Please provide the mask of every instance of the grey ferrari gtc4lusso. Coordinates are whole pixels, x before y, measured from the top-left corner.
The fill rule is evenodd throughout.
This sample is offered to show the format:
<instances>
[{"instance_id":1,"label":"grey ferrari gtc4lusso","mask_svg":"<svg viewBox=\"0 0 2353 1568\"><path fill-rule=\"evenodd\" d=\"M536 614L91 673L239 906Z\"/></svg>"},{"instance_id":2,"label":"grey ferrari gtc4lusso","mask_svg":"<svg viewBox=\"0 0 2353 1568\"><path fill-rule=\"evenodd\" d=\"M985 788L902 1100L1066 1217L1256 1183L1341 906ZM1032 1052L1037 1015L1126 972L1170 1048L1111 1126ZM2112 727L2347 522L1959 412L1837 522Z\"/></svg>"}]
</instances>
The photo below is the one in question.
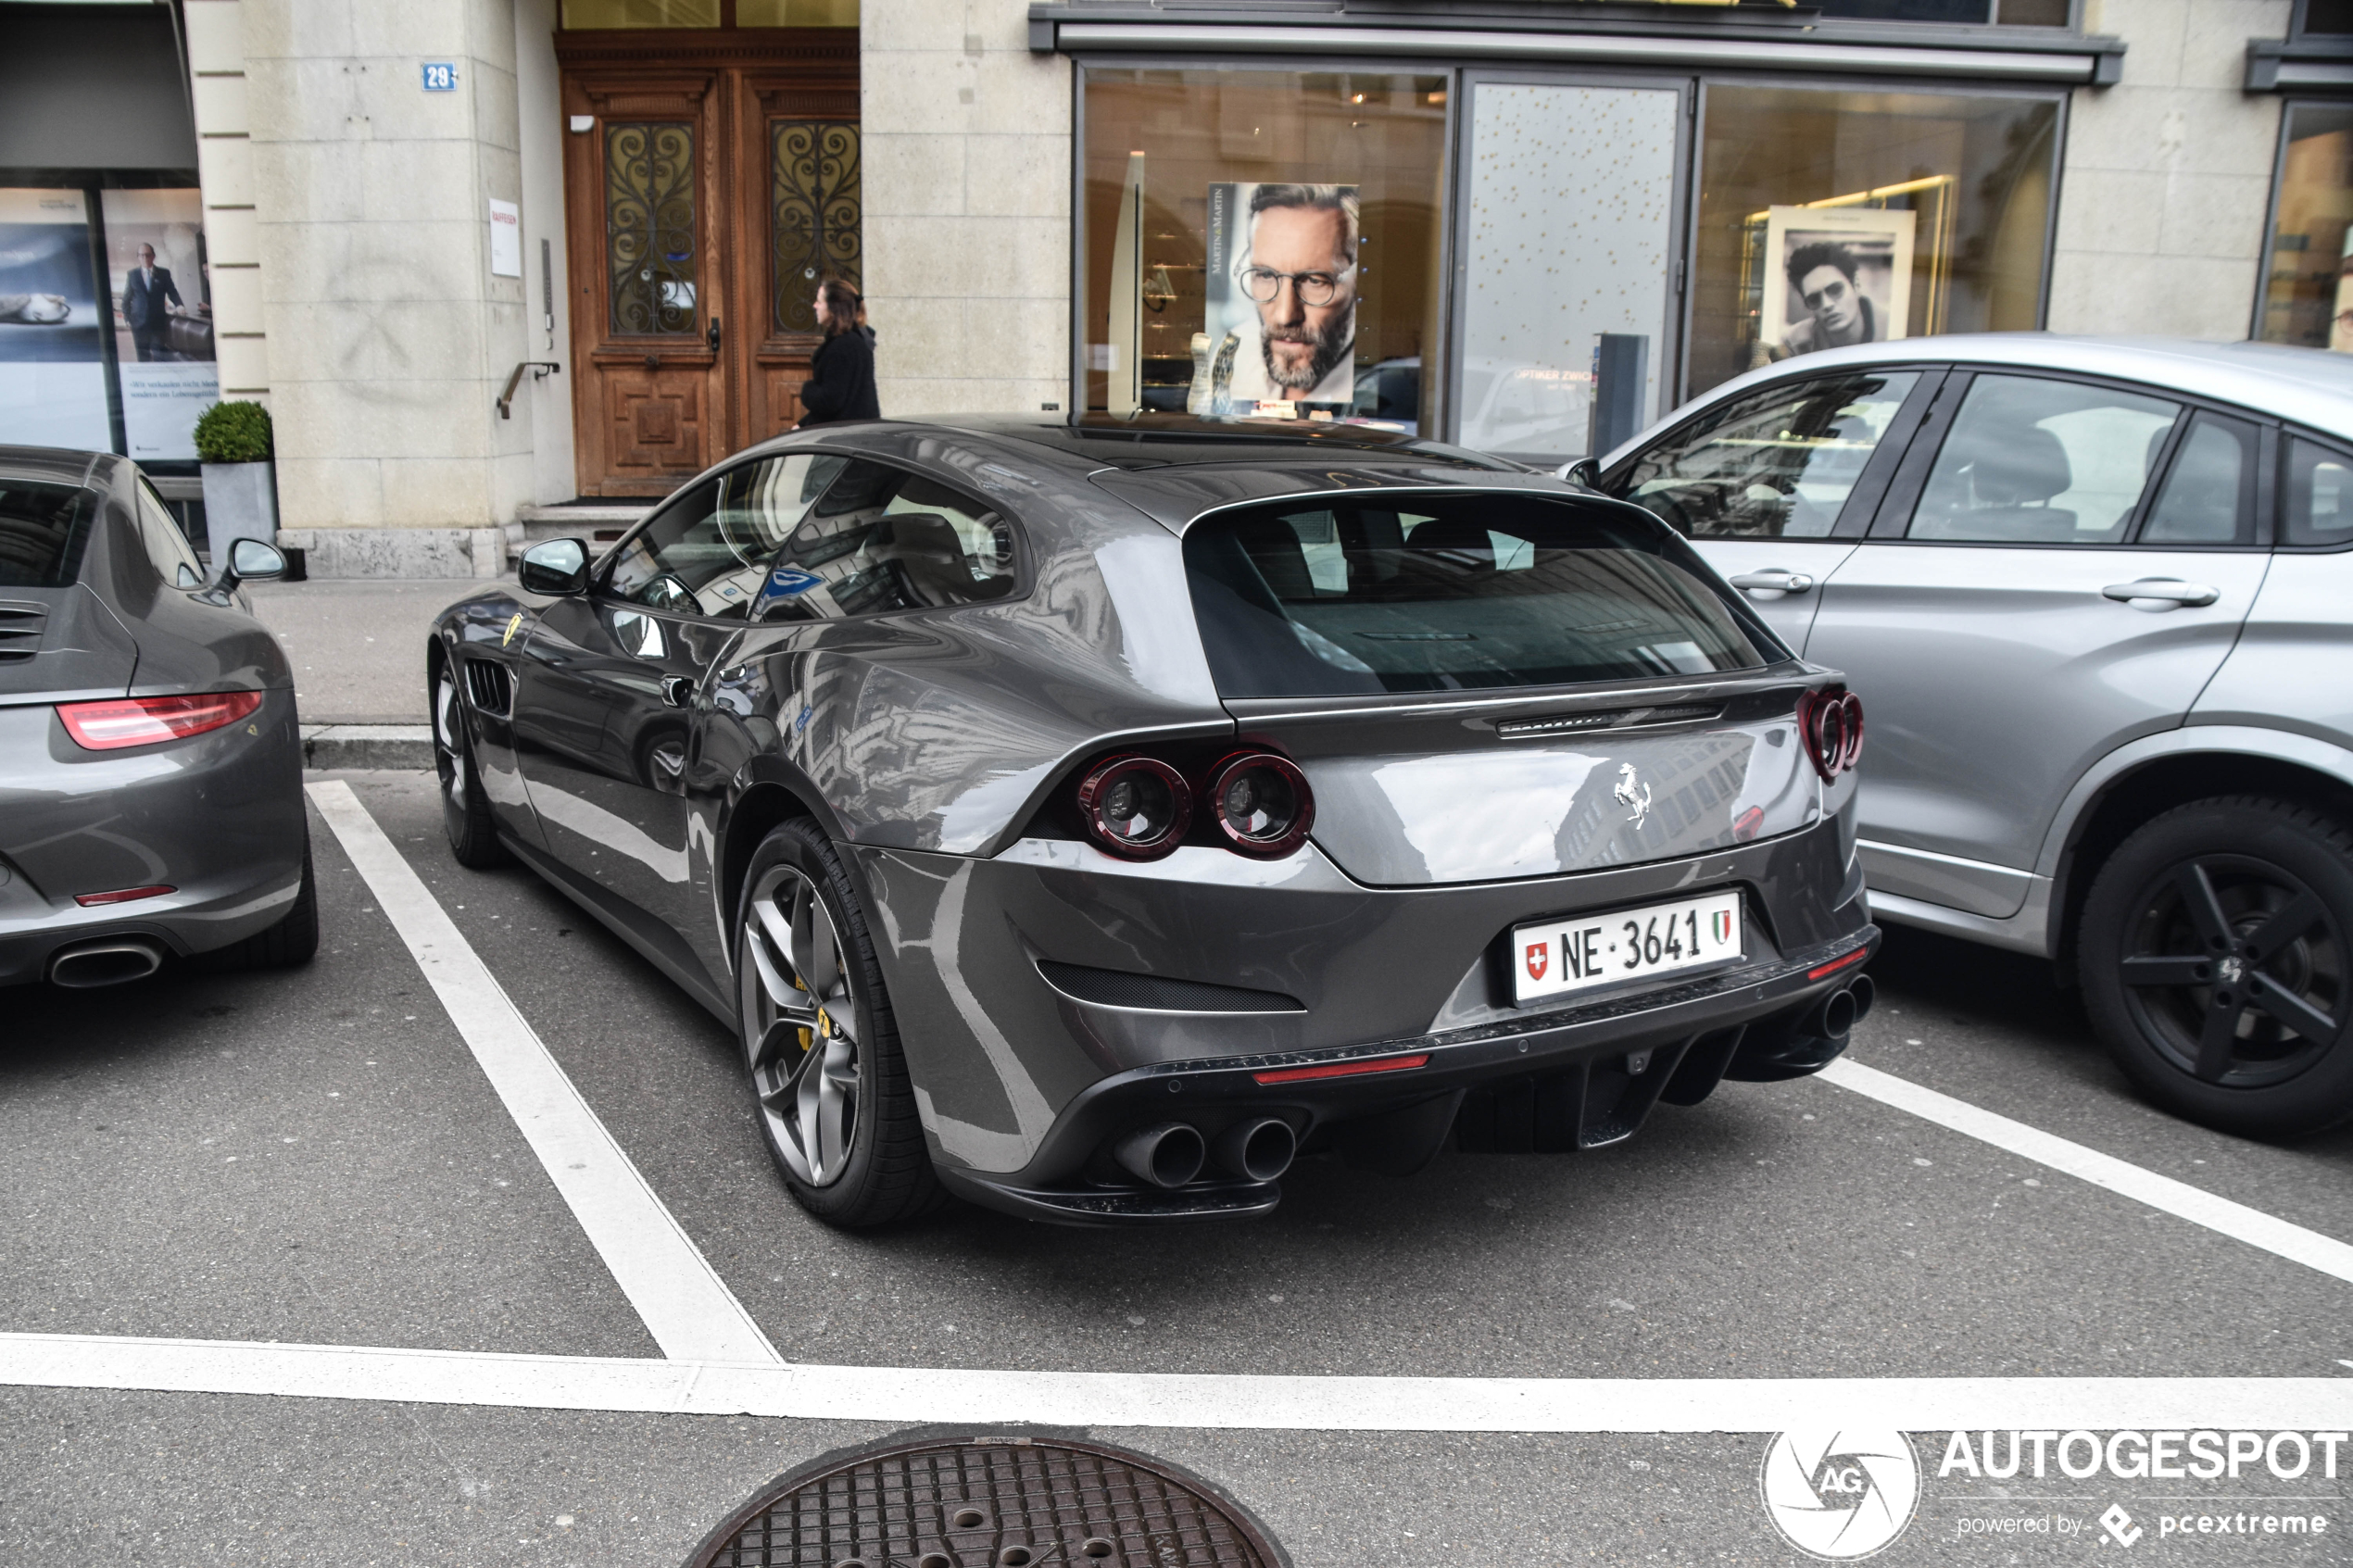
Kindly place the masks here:
<instances>
[{"instance_id":1,"label":"grey ferrari gtc4lusso","mask_svg":"<svg viewBox=\"0 0 2353 1568\"><path fill-rule=\"evenodd\" d=\"M248 538L209 582L178 525L133 463L107 454L0 446L0 985L39 980L82 987L142 978L170 959L203 956L221 966L299 963L312 957L319 933L301 781L302 754L290 668L279 645L235 592L241 577L275 576L284 565L274 547Z\"/></svg>"},{"instance_id":2,"label":"grey ferrari gtc4lusso","mask_svg":"<svg viewBox=\"0 0 2353 1568\"><path fill-rule=\"evenodd\" d=\"M1017 1213L1079 1223L1247 1215L1270 1209L1295 1152L1328 1149L1361 1168L1410 1173L1453 1135L1466 1150L1580 1150L1629 1137L1656 1103L1696 1104L1722 1080L1790 1078L1825 1066L1869 1000L1869 924L1851 820L1862 709L1831 672L1799 662L1668 527L1643 510L1464 452L1361 429L1089 418L835 426L757 446L681 488L598 559L569 539L531 549L520 583L452 606L427 649L450 843L471 866L519 856L736 1028L768 1145L799 1202L843 1226L908 1216L949 1191Z\"/></svg>"}]
</instances>

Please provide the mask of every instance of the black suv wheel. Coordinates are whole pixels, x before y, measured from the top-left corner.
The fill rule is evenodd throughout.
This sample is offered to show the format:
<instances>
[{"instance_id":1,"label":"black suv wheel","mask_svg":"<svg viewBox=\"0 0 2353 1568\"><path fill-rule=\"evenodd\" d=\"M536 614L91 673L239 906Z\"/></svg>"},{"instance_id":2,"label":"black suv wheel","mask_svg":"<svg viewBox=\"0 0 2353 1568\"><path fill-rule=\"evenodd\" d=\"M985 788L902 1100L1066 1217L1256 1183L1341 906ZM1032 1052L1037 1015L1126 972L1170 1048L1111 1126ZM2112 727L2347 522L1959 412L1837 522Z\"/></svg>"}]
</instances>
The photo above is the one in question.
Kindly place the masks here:
<instances>
[{"instance_id":1,"label":"black suv wheel","mask_svg":"<svg viewBox=\"0 0 2353 1568\"><path fill-rule=\"evenodd\" d=\"M2154 1101L2196 1122L2249 1136L2285 1137L2319 1131L2353 1114L2353 834L2314 810L2272 799L2235 797L2197 801L2159 815L2131 835L2101 867L2084 908L2077 952L2091 1018L2124 1072Z\"/></svg>"}]
</instances>

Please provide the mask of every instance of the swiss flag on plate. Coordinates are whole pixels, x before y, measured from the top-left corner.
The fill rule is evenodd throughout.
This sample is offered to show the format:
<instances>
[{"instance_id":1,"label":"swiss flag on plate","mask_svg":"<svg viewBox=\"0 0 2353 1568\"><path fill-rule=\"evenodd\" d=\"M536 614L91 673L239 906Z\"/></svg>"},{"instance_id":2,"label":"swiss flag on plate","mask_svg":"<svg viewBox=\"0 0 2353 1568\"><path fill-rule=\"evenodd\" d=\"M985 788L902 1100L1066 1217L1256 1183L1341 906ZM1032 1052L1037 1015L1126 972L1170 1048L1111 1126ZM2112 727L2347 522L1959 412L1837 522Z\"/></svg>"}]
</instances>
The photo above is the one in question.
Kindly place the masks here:
<instances>
[{"instance_id":1,"label":"swiss flag on plate","mask_svg":"<svg viewBox=\"0 0 2353 1568\"><path fill-rule=\"evenodd\" d=\"M1548 941L1528 945L1526 950L1526 964L1530 979L1541 979L1546 972L1549 961L1550 945Z\"/></svg>"}]
</instances>

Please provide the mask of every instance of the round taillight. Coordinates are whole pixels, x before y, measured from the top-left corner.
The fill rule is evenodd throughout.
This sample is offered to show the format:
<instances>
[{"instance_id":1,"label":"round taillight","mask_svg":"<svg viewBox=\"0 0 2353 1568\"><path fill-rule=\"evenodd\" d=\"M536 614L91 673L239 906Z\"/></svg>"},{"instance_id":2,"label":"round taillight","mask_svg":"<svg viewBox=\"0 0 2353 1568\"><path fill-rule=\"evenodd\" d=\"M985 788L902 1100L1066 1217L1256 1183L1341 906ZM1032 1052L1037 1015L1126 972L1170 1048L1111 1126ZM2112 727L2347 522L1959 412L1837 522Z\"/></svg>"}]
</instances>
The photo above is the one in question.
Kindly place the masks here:
<instances>
[{"instance_id":1,"label":"round taillight","mask_svg":"<svg viewBox=\"0 0 2353 1568\"><path fill-rule=\"evenodd\" d=\"M1290 759L1271 753L1251 752L1228 757L1212 772L1209 797L1217 826L1232 849L1252 856L1277 857L1290 853L1305 841L1314 820L1313 796L1305 777Z\"/></svg>"},{"instance_id":2,"label":"round taillight","mask_svg":"<svg viewBox=\"0 0 2353 1568\"><path fill-rule=\"evenodd\" d=\"M1113 758L1095 766L1079 783L1076 799L1088 836L1105 850L1132 859L1153 859L1172 851L1180 840L1191 817L1191 790L1176 769L1153 758L1131 755Z\"/></svg>"},{"instance_id":3,"label":"round taillight","mask_svg":"<svg viewBox=\"0 0 2353 1568\"><path fill-rule=\"evenodd\" d=\"M1796 717L1801 739L1818 775L1827 782L1855 768L1860 757L1864 730L1863 709L1858 697L1843 687L1832 686L1806 693L1799 701Z\"/></svg>"}]
</instances>

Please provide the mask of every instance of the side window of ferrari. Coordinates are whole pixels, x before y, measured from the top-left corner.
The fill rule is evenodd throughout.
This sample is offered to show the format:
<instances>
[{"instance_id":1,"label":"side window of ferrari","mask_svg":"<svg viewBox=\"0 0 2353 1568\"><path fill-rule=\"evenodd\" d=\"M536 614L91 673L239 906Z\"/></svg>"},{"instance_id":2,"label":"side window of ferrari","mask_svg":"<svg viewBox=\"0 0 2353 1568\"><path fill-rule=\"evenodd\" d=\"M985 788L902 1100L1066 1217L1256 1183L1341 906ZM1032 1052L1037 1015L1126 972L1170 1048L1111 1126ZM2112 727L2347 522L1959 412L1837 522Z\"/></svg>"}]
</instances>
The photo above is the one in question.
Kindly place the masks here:
<instances>
[{"instance_id":1,"label":"side window of ferrari","mask_svg":"<svg viewBox=\"0 0 2353 1568\"><path fill-rule=\"evenodd\" d=\"M144 481L136 485L138 525L143 545L164 583L185 590L201 586L204 581L199 558L169 509Z\"/></svg>"},{"instance_id":2,"label":"side window of ferrari","mask_svg":"<svg viewBox=\"0 0 2353 1568\"><path fill-rule=\"evenodd\" d=\"M746 619L781 546L846 465L847 458L816 453L797 453L738 466L678 495L623 545L606 585L608 595L659 609L716 619Z\"/></svg>"},{"instance_id":3,"label":"side window of ferrari","mask_svg":"<svg viewBox=\"0 0 2353 1568\"><path fill-rule=\"evenodd\" d=\"M768 621L807 621L989 602L1013 594L1018 578L1017 541L1013 525L990 507L932 479L865 458L849 460L806 515L771 566L753 619Z\"/></svg>"}]
</instances>

